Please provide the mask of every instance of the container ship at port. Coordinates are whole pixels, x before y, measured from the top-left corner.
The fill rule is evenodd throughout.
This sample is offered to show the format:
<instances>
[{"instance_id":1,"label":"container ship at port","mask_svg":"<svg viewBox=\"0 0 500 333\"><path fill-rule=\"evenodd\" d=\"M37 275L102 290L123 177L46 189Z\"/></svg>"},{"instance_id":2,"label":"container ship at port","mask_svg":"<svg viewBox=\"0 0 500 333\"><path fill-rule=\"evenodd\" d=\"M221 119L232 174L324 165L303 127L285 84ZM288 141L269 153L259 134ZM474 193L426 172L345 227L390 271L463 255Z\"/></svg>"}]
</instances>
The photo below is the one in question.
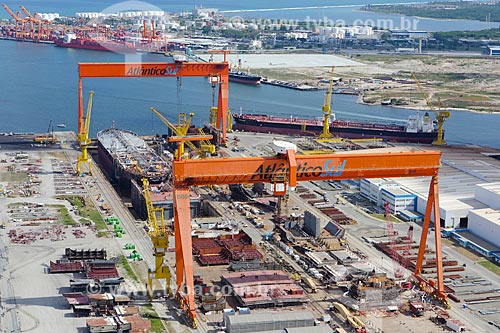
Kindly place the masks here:
<instances>
[{"instance_id":1,"label":"container ship at port","mask_svg":"<svg viewBox=\"0 0 500 333\"><path fill-rule=\"evenodd\" d=\"M98 142L98 151L99 161L111 180L119 184L123 190L129 190L131 181L133 179L140 183L142 178L147 177L150 183L161 183L166 181L171 172L171 164L165 161L153 150L146 144L146 142L133 132L114 128L110 128L99 132L97 136Z\"/></svg>"},{"instance_id":2,"label":"container ship at port","mask_svg":"<svg viewBox=\"0 0 500 333\"><path fill-rule=\"evenodd\" d=\"M406 125L388 124L354 121L337 120L333 114L330 123L330 132L333 137L337 137L349 139L358 139L379 138L389 142L397 142L431 144L437 137L437 131L428 113L425 113L422 117L418 114L409 116ZM322 132L323 126L323 119L312 119L293 117L283 117L261 114L233 114L233 118L234 122L233 129L243 131L289 135L316 136Z\"/></svg>"},{"instance_id":3,"label":"container ship at port","mask_svg":"<svg viewBox=\"0 0 500 333\"><path fill-rule=\"evenodd\" d=\"M66 34L63 38L55 39L54 42L55 46L67 48L82 49L100 51L114 52L121 53L135 53L137 49L133 45L128 43L118 42L110 40L98 40L90 38L78 37L74 34Z\"/></svg>"}]
</instances>

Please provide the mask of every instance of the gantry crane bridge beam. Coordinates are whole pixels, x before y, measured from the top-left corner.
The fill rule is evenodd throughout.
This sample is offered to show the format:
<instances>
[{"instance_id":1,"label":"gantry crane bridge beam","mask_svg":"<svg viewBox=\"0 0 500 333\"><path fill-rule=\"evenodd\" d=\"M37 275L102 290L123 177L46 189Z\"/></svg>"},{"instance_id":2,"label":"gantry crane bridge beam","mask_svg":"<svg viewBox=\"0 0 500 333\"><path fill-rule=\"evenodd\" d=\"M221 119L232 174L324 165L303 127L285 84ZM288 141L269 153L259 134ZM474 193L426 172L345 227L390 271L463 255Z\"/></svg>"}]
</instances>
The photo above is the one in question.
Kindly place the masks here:
<instances>
[{"instance_id":1,"label":"gantry crane bridge beam","mask_svg":"<svg viewBox=\"0 0 500 333\"><path fill-rule=\"evenodd\" d=\"M201 160L177 160L173 162L175 243L176 253L177 296L190 318L196 323L194 290L189 187L194 186L231 184L270 183L283 182L285 186L294 187L298 181L325 180L336 180L387 177L415 177L426 176L431 177L431 183L425 218L422 231L420 250L414 277L418 280L423 289L430 291L443 302L448 302L444 290L440 226L439 222L435 223L435 238L437 273L437 283L423 278L421 274L425 248L430 221L431 210L434 212L434 221L440 221L438 194L438 171L440 167L440 152L384 149L377 149L368 151L300 156L296 156L294 150L287 150L287 154L279 154L274 157L217 158Z\"/></svg>"},{"instance_id":2,"label":"gantry crane bridge beam","mask_svg":"<svg viewBox=\"0 0 500 333\"><path fill-rule=\"evenodd\" d=\"M173 63L78 63L79 72L78 95L78 133L83 133L83 86L82 79L87 78L131 78L146 77L153 78L176 77L208 77L212 78L216 77L219 84L217 122L217 127L221 132L221 143L226 144L227 119L228 105L228 83L229 67L227 60L222 62L194 62L176 61Z\"/></svg>"}]
</instances>

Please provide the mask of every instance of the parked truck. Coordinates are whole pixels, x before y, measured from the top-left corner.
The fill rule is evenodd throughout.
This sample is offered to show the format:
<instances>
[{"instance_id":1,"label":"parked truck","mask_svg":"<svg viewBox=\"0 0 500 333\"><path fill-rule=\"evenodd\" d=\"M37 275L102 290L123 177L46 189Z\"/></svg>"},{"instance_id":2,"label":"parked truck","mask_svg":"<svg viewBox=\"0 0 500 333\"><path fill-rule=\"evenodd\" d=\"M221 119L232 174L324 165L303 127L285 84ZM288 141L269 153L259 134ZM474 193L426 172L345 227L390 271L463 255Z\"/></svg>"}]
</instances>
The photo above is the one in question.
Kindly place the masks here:
<instances>
[{"instance_id":1,"label":"parked truck","mask_svg":"<svg viewBox=\"0 0 500 333\"><path fill-rule=\"evenodd\" d=\"M409 302L410 311L411 311L413 315L419 317L424 315L424 307L422 303L420 302Z\"/></svg>"}]
</instances>

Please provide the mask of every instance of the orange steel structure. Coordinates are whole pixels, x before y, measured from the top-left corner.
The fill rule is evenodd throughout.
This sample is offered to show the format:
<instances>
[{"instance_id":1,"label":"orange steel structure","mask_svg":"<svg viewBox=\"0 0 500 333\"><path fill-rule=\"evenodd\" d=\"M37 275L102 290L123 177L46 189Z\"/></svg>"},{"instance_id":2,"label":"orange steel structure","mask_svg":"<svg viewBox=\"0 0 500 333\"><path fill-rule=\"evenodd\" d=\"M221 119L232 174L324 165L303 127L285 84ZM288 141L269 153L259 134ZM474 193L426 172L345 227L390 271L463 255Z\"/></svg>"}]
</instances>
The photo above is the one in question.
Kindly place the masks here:
<instances>
[{"instance_id":1,"label":"orange steel structure","mask_svg":"<svg viewBox=\"0 0 500 333\"><path fill-rule=\"evenodd\" d=\"M37 14L33 15L27 10L24 6L20 5L20 9L27 15L26 21L30 23L30 28L27 32L26 38L32 39L37 42L44 40L49 40L51 32L49 27L49 23L48 21L36 18Z\"/></svg>"},{"instance_id":2,"label":"orange steel structure","mask_svg":"<svg viewBox=\"0 0 500 333\"><path fill-rule=\"evenodd\" d=\"M3 4L3 7L16 22L15 31L15 35L14 37L18 40L32 40L38 42L44 40L50 40L52 32L50 22L46 20L42 20L37 18L37 12L34 16L22 5L19 6L21 10L26 14L26 18L21 17L21 12L14 13L7 5Z\"/></svg>"},{"instance_id":3,"label":"orange steel structure","mask_svg":"<svg viewBox=\"0 0 500 333\"><path fill-rule=\"evenodd\" d=\"M15 36L13 36L17 39L23 39L26 33L26 24L27 20L21 18L20 16L20 12L17 13L17 16L6 4L2 4L2 6L15 21L16 25L15 26Z\"/></svg>"},{"instance_id":4,"label":"orange steel structure","mask_svg":"<svg viewBox=\"0 0 500 333\"><path fill-rule=\"evenodd\" d=\"M146 77L156 78L167 77L208 77L212 79L216 76L219 86L217 120L217 128L221 130L221 144L225 144L226 140L228 101L228 83L229 67L226 57L223 62L189 62L177 61L173 63L79 63L78 102L78 134L83 133L84 129L83 114L83 89L82 78L123 78Z\"/></svg>"},{"instance_id":5,"label":"orange steel structure","mask_svg":"<svg viewBox=\"0 0 500 333\"><path fill-rule=\"evenodd\" d=\"M430 176L432 178L422 232L418 261L414 276L422 288L446 304L447 298L444 291L438 194L438 171L440 167L440 152L409 151L390 151L382 149L363 152L352 152L323 155L296 155L294 150L287 150L287 154L279 154L274 157L217 158L198 160L175 160L173 164L174 200L174 217L176 260L177 296L192 322L196 323L194 291L189 186L199 186L227 184L244 184L262 182L281 184L285 186L294 187L298 181L357 179L361 178ZM421 272L430 220L431 211L434 207L436 257L437 265L437 283L433 280L427 281L421 276Z\"/></svg>"}]
</instances>

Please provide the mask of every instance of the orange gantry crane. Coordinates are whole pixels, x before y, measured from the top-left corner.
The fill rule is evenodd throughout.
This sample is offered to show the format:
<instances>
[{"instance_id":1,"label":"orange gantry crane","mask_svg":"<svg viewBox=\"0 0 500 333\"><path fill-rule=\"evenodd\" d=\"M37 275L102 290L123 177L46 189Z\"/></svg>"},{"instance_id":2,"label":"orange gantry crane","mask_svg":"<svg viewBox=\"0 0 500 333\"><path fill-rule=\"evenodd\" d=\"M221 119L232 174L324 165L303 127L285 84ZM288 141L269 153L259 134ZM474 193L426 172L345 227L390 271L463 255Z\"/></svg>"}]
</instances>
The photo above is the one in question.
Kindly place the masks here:
<instances>
[{"instance_id":1,"label":"orange gantry crane","mask_svg":"<svg viewBox=\"0 0 500 333\"><path fill-rule=\"evenodd\" d=\"M190 186L199 186L229 184L274 183L275 194L282 195L283 188L296 186L297 181L326 180L334 180L387 177L417 177L424 176L431 177L431 181L418 258L414 276L424 290L434 295L443 302L447 304L447 297L444 291L438 194L438 171L440 167L440 152L379 149L367 151L358 151L320 155L296 155L295 149L287 149L273 157L217 158L198 160L186 160L178 159L173 162L174 202L174 226L175 234L177 291L176 296L194 325L196 325L190 212L190 199L189 190ZM435 238L437 273L437 281L425 279L421 274L428 231L432 210L434 215L435 227Z\"/></svg>"},{"instance_id":2,"label":"orange gantry crane","mask_svg":"<svg viewBox=\"0 0 500 333\"><path fill-rule=\"evenodd\" d=\"M196 62L176 61L173 63L79 63L78 108L78 133L84 133L83 96L83 78L127 78L148 77L152 78L173 77L206 77L210 78L210 83L215 83L219 85L216 126L221 131L220 143L226 145L226 137L228 113L228 84L229 66L225 55L223 62Z\"/></svg>"},{"instance_id":3,"label":"orange gantry crane","mask_svg":"<svg viewBox=\"0 0 500 333\"><path fill-rule=\"evenodd\" d=\"M26 26L27 20L24 19L20 17L20 13L18 11L17 16L6 4L2 4L2 6L14 20L16 24L15 27L15 33L14 37L19 40L24 38L26 31Z\"/></svg>"}]
</instances>

